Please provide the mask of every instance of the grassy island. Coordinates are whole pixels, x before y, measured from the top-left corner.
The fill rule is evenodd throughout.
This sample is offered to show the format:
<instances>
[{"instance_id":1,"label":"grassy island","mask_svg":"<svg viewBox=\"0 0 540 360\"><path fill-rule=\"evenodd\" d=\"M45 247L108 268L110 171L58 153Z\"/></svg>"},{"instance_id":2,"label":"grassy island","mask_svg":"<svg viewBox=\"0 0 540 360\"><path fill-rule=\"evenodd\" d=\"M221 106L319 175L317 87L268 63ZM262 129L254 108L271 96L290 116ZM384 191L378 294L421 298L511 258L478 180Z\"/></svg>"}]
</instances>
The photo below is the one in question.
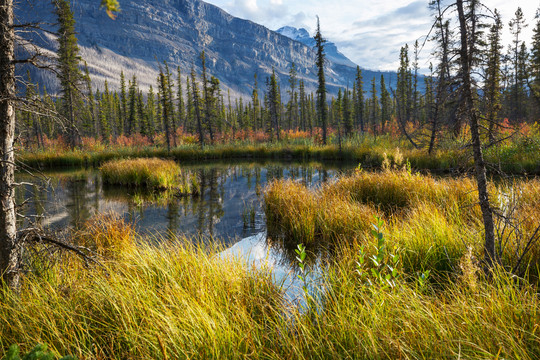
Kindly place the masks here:
<instances>
[{"instance_id":1,"label":"grassy island","mask_svg":"<svg viewBox=\"0 0 540 360\"><path fill-rule=\"evenodd\" d=\"M197 180L192 175L183 173L181 168L177 163L172 160L166 160L155 158L140 158L136 159L114 160L105 163L100 168L103 179L105 183L138 187L146 187L154 189L159 189L178 190L181 194L197 193L199 192Z\"/></svg>"}]
</instances>

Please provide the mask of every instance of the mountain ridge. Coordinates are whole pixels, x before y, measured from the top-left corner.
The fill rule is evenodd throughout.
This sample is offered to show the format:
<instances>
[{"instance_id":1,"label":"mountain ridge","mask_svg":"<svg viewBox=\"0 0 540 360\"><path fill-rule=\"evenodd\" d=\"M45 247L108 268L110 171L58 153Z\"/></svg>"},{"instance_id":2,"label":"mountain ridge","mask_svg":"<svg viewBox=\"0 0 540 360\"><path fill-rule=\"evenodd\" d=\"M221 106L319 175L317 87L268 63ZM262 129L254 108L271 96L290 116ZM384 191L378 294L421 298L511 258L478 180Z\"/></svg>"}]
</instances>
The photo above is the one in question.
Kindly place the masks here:
<instances>
[{"instance_id":1,"label":"mountain ridge","mask_svg":"<svg viewBox=\"0 0 540 360\"><path fill-rule=\"evenodd\" d=\"M263 87L265 78L275 69L283 88L287 86L288 70L292 62L296 63L299 78L304 79L308 91L314 91L317 81L314 52L312 47L273 31L251 21L234 17L218 7L199 0L122 0L122 10L115 21L109 19L96 0L78 0L72 3L82 57L88 64L93 81L100 89L106 79L111 88L119 88L120 69L124 71L126 78L136 75L143 89L156 84L159 62L167 61L172 70L179 66L184 76L189 73L192 65L200 75L200 51L206 51L208 71L222 82L224 92L230 89L233 97L250 95L253 89L254 75L258 74L260 91ZM352 86L356 75L356 67L336 63L330 60L326 66L327 83L330 94L335 94L339 88ZM17 13L20 23L42 20L55 23L50 2L39 0L26 0L33 5ZM35 40L40 47L52 51L55 47L53 36L47 34ZM56 85L53 74L40 74L40 83L52 88ZM377 83L382 73L363 69L365 90L372 77L377 77Z\"/></svg>"}]
</instances>

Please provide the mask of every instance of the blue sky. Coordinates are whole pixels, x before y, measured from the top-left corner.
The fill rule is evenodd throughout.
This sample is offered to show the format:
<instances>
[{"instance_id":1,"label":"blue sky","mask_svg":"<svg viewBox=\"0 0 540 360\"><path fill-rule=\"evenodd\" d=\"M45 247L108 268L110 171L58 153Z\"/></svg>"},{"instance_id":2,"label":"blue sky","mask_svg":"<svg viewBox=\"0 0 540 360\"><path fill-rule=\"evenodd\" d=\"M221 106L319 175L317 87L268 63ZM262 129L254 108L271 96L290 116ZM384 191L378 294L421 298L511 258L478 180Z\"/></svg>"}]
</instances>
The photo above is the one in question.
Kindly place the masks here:
<instances>
[{"instance_id":1,"label":"blue sky","mask_svg":"<svg viewBox=\"0 0 540 360\"><path fill-rule=\"evenodd\" d=\"M286 25L305 28L312 33L316 24L316 14L320 17L323 36L336 43L341 51L353 61L365 68L381 70L396 70L398 66L398 59L400 47L409 42L411 47L418 38L423 42L423 37L429 32L432 22L427 0L204 0L220 7L235 16L251 20L274 30ZM502 15L506 42L510 42L508 31L508 23L519 5L522 9L530 26L524 30L523 40L530 44L535 13L540 4L539 0L486 0L482 2L491 9L497 8ZM427 47L421 52L420 67L425 70L429 67L431 49Z\"/></svg>"}]
</instances>

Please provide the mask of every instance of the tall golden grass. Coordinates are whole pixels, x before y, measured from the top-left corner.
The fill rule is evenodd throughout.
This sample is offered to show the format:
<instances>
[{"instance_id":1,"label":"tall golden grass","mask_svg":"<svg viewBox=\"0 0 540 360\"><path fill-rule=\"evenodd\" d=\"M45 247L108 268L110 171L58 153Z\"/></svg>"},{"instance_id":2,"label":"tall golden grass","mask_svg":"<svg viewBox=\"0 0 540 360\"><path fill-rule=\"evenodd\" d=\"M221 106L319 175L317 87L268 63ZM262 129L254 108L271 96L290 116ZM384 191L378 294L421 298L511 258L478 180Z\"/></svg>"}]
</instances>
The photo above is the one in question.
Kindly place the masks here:
<instances>
[{"instance_id":1,"label":"tall golden grass","mask_svg":"<svg viewBox=\"0 0 540 360\"><path fill-rule=\"evenodd\" d=\"M380 172L357 171L351 175L340 178L321 187L311 190L300 184L289 181L277 181L270 184L265 191L265 209L270 237L281 238L293 244L303 243L329 247L341 242L350 243L370 241L370 232L376 215L387 221L388 238L394 246L402 250L404 265L410 272L428 269L448 272L455 268L468 247L473 247L479 257L482 250L482 224L474 181L466 177L455 179L416 174L400 169L388 169ZM489 184L493 205L500 214L496 200L507 193L519 193L515 210L511 216L513 225L500 223L507 230L501 243L506 244L500 257L510 263L516 262L516 254L523 250L524 244L540 224L540 180L520 180L513 183ZM527 261L535 268L540 265L540 244L535 244L528 255Z\"/></svg>"},{"instance_id":2,"label":"tall golden grass","mask_svg":"<svg viewBox=\"0 0 540 360\"><path fill-rule=\"evenodd\" d=\"M104 182L112 184L135 186L145 186L153 188L160 188L167 189L178 185L181 172L180 166L172 160L164 160L156 158L143 159L142 157L137 159L115 160L103 164L100 169Z\"/></svg>"},{"instance_id":3,"label":"tall golden grass","mask_svg":"<svg viewBox=\"0 0 540 360\"><path fill-rule=\"evenodd\" d=\"M501 272L495 272L489 281L484 280L469 250L461 257L454 279L443 287L420 286L405 277L400 278L394 288L366 286L355 271L359 244L339 248L340 258L328 267L319 284L322 298L308 302L308 307L298 307L285 301L282 289L274 283L269 269L252 269L241 259L222 259L215 255L222 248L195 245L187 239L179 238L171 241L141 238L118 217L108 215L91 221L81 235L80 242L98 251L103 258L102 266L88 267L75 258L64 258L49 268L48 273L28 273L23 277L21 290L16 294L7 288L0 289L0 347L5 351L10 344L18 343L24 351L45 342L55 354L72 354L81 359L323 359L335 358L400 359L463 358L471 359L502 358L536 359L540 351L539 323L540 317L537 290Z\"/></svg>"},{"instance_id":4,"label":"tall golden grass","mask_svg":"<svg viewBox=\"0 0 540 360\"><path fill-rule=\"evenodd\" d=\"M112 160L107 162L100 167L101 172L104 182L111 184L153 188L154 189L173 189L183 194L198 194L200 191L200 186L195 175L181 170L180 166L172 160L167 160L155 158L139 158L133 159Z\"/></svg>"}]
</instances>

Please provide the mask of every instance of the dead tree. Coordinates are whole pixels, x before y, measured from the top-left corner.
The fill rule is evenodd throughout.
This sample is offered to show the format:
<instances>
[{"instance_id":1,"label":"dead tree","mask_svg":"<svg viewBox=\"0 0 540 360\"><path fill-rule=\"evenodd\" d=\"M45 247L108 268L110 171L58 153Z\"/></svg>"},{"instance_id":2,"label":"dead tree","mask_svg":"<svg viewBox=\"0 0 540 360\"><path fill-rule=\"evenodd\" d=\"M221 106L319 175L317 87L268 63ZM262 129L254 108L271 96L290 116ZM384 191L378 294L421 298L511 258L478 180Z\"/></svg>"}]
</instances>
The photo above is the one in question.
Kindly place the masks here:
<instances>
[{"instance_id":1,"label":"dead tree","mask_svg":"<svg viewBox=\"0 0 540 360\"><path fill-rule=\"evenodd\" d=\"M13 0L0 0L0 136L1 142L0 155L0 267L3 281L12 288L17 288L19 281L19 271L20 257L16 234L16 213L15 208L14 185L15 160L14 153L15 119L15 109L14 105L15 93L15 70L14 47L15 36L13 20Z\"/></svg>"},{"instance_id":2,"label":"dead tree","mask_svg":"<svg viewBox=\"0 0 540 360\"><path fill-rule=\"evenodd\" d=\"M487 186L486 165L484 160L481 140L479 130L479 116L473 93L473 81L471 77L473 60L473 50L476 46L475 42L476 22L476 15L470 13L466 14L464 9L463 0L456 0L456 5L458 14L460 37L460 48L459 52L461 73L463 110L469 121L470 126L473 154L479 201L482 213L485 234L484 239L484 260L488 268L491 267L496 259L495 246L495 238L493 212L490 202ZM468 7L474 11L474 5Z\"/></svg>"}]
</instances>

